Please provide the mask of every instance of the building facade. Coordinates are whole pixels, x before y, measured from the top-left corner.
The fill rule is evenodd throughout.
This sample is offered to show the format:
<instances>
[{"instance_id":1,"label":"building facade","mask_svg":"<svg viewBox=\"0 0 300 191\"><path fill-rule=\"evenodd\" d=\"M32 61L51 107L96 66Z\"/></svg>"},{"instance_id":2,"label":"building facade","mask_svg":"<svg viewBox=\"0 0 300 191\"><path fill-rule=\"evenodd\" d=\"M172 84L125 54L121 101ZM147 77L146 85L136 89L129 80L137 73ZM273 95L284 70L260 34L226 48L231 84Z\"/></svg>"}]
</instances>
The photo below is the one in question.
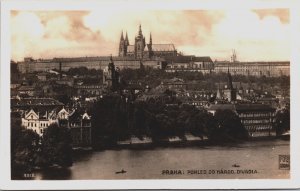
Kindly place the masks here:
<instances>
[{"instance_id":1,"label":"building facade","mask_svg":"<svg viewBox=\"0 0 300 191\"><path fill-rule=\"evenodd\" d=\"M248 75L257 76L276 77L285 75L286 76L290 76L290 62L288 61L286 62L215 62L215 66L214 71L216 73L226 73L229 68L230 73L234 75Z\"/></svg>"},{"instance_id":2,"label":"building facade","mask_svg":"<svg viewBox=\"0 0 300 191\"><path fill-rule=\"evenodd\" d=\"M171 56L168 56L164 57L164 58L168 64L165 69L166 72L201 72L204 74L208 74L214 71L214 64L210 57L198 57L193 55L187 56L179 55L175 57Z\"/></svg>"},{"instance_id":3,"label":"building facade","mask_svg":"<svg viewBox=\"0 0 300 191\"><path fill-rule=\"evenodd\" d=\"M208 112L212 113L214 115L216 111L221 110L231 110L235 112L239 117L240 118L243 125L247 130L250 137L276 136L276 131L274 125L275 112L276 110L270 106L261 104L212 104L207 108Z\"/></svg>"},{"instance_id":4,"label":"building facade","mask_svg":"<svg viewBox=\"0 0 300 191\"><path fill-rule=\"evenodd\" d=\"M26 58L22 61L17 63L17 67L19 72L25 74L23 73L44 72L52 72L53 70L57 70L67 71L72 68L85 67L89 69L103 70L110 62L110 56L102 56L100 57L84 57L64 58L42 59L38 59ZM133 57L123 57L113 57L115 67L117 67L121 70L126 68L135 69L139 69L141 60L137 59ZM143 65L147 67L159 68L160 69L162 68L164 60L158 57L148 59L143 59Z\"/></svg>"},{"instance_id":5,"label":"building facade","mask_svg":"<svg viewBox=\"0 0 300 191\"><path fill-rule=\"evenodd\" d=\"M58 122L58 121L55 115L54 111L48 112L41 114L38 112L36 112L32 109L27 112L25 112L25 113L21 120L22 122L22 126L26 128L26 129L30 129L37 133L38 135L42 136L45 130L46 129L52 124L57 124Z\"/></svg>"},{"instance_id":6,"label":"building facade","mask_svg":"<svg viewBox=\"0 0 300 191\"><path fill-rule=\"evenodd\" d=\"M57 112L57 109L49 111L45 111L44 113L37 112L32 109L25 112L21 119L23 128L30 129L37 133L39 136L43 136L46 129L52 124L56 124L60 127L65 127L70 129L71 136L72 140L72 146L75 147L91 146L91 116L87 114L87 112L76 110L68 111L64 108L63 108Z\"/></svg>"}]
</instances>

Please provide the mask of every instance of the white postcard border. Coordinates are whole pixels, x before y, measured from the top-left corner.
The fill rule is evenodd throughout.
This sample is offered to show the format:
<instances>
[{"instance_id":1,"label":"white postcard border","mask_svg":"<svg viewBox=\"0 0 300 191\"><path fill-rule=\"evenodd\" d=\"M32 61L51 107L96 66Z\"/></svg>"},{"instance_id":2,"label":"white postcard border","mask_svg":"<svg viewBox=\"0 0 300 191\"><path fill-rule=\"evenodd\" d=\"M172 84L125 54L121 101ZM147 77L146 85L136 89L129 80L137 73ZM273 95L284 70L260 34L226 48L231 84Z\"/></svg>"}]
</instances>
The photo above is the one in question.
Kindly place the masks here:
<instances>
[{"instance_id":1,"label":"white postcard border","mask_svg":"<svg viewBox=\"0 0 300 191\"><path fill-rule=\"evenodd\" d=\"M126 189L134 188L143 189L169 189L173 188L182 189L193 189L200 188L207 189L211 188L216 189L227 189L278 188L300 188L300 166L298 162L300 159L300 131L299 127L300 121L299 113L300 103L300 91L297 87L300 81L300 61L299 57L300 53L300 7L296 1L262 1L258 0L250 1L246 0L240 1L216 0L208 1L204 0L196 1L197 0L181 1L178 0L161 2L157 0L139 1L135 0L123 1L119 0L111 1L82 1L78 0L74 1L59 1L55 0L49 1L42 1L30 0L25 2L21 1L1 1L1 72L0 77L1 99L0 106L1 116L0 141L1 145L0 150L1 155L0 172L0 189L24 189L28 190L33 189ZM291 179L231 179L200 179L178 180L174 179L166 180L76 180L44 181L23 180L21 181L11 180L10 173L10 89L10 57L11 53L9 24L10 10L75 10L89 10L100 5L112 6L119 3L126 7L139 6L147 3L147 9L215 9L248 7L259 8L289 8L291 13L291 26L292 30L291 39L291 133Z\"/></svg>"}]
</instances>

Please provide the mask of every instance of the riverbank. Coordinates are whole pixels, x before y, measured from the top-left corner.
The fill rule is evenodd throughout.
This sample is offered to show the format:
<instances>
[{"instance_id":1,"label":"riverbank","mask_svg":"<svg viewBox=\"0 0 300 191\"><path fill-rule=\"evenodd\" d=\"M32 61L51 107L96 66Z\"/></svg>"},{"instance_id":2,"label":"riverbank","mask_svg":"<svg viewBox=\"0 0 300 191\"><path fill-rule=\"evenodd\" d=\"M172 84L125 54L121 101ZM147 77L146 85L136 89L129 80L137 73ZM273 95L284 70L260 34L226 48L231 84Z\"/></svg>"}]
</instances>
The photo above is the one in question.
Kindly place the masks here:
<instances>
[{"instance_id":1,"label":"riverbank","mask_svg":"<svg viewBox=\"0 0 300 191\"><path fill-rule=\"evenodd\" d=\"M75 156L73 166L65 169L41 169L34 172L35 177L31 179L42 180L98 180L121 179L189 179L252 179L256 178L263 179L284 179L289 178L289 170L284 170L278 169L278 155L290 155L290 146L289 141L278 139L269 140L246 141L238 143L228 143L220 145L196 146L158 146L151 149L111 149L95 151ZM173 174L163 173L172 170L181 170L185 174ZM219 170L224 170L235 171L235 173L227 174L221 174L216 172ZM207 173L188 173L196 171L200 172L200 170L208 172ZM216 174L208 174L209 170L215 170ZM237 173L240 172L249 171L250 170L256 173ZM124 168L125 173L115 173L123 170Z\"/></svg>"},{"instance_id":2,"label":"riverbank","mask_svg":"<svg viewBox=\"0 0 300 191\"><path fill-rule=\"evenodd\" d=\"M200 146L198 147L209 146L222 146L238 144L246 142L256 142L267 141L284 140L288 141L290 137L274 136L269 136L265 137L249 137L248 139L244 140L238 140L223 142L216 142L209 139L205 137L203 138L197 137L197 138L181 139L177 137L169 139L165 139L157 141L149 141L145 142L141 141L140 142L127 140L118 142L114 144L107 146L98 146L93 148L85 149L79 149L74 152L79 153L81 153L88 152L92 150L98 151L105 150L115 150L130 149L134 150L153 149L160 147L172 148L172 147L176 148L177 147L195 147Z\"/></svg>"}]
</instances>

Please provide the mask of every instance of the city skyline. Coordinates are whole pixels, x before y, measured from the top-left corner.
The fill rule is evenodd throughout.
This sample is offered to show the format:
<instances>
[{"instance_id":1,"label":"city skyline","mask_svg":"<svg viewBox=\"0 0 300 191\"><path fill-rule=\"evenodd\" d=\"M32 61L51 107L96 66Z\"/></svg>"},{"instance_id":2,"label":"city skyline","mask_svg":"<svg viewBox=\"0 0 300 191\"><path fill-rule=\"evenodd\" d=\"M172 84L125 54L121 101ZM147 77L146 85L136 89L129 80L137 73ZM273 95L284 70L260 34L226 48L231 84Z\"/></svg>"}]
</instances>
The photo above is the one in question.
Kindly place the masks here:
<instances>
[{"instance_id":1,"label":"city skyline","mask_svg":"<svg viewBox=\"0 0 300 191\"><path fill-rule=\"evenodd\" d=\"M132 11L132 10L103 11L11 11L11 26L12 60L19 61L26 57L40 58L69 57L116 55L118 54L119 39L122 31L128 34L130 44L134 44L134 37L137 35L139 23L142 25L142 29L148 44L150 32L152 33L153 43L173 43L179 52L189 55L193 54L199 56L209 56L214 60L229 60L233 48L237 51L238 60L247 61L282 61L289 60L290 49L289 46L289 13L288 9L263 9L257 10L247 9L231 10L210 10L176 11L172 10L150 11Z\"/></svg>"}]
</instances>

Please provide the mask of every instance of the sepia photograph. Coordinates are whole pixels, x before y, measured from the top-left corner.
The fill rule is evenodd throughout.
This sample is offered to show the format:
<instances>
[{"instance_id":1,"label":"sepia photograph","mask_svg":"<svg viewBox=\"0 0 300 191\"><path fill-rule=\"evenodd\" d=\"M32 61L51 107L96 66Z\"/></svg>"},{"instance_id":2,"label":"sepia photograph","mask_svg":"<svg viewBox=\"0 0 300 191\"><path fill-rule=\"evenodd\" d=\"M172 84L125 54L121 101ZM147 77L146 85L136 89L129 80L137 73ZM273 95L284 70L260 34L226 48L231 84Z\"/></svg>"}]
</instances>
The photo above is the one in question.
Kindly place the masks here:
<instances>
[{"instance_id":1,"label":"sepia photograph","mask_svg":"<svg viewBox=\"0 0 300 191\"><path fill-rule=\"evenodd\" d=\"M290 110L291 84L291 13L289 7L270 7L256 8L243 6L212 9L208 8L168 8L168 6L152 6L151 1L134 6L132 2L123 1L119 3L99 3L97 7L77 9L9 9L9 23L10 63L5 65L9 68L9 117L10 179L32 182L43 180L202 180L214 179L291 180Z\"/></svg>"}]
</instances>

